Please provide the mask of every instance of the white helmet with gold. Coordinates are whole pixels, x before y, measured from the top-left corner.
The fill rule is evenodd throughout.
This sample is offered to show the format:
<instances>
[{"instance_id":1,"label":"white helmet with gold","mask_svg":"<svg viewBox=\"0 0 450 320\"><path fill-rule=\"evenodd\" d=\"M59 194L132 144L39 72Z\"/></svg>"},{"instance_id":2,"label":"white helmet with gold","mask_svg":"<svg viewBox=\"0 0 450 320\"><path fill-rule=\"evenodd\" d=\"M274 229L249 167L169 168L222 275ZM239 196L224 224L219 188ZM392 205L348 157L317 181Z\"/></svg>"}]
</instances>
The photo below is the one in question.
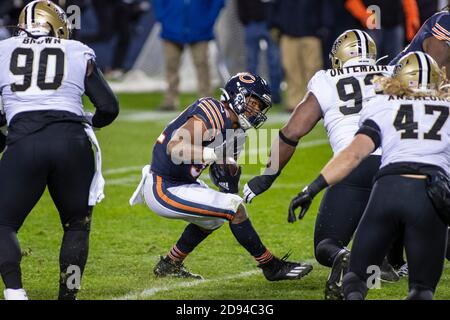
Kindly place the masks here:
<instances>
[{"instance_id":1,"label":"white helmet with gold","mask_svg":"<svg viewBox=\"0 0 450 320\"><path fill-rule=\"evenodd\" d=\"M349 61L358 63L359 64L375 65L377 57L377 49L374 40L364 31L353 29L352 30L348 30L341 34L335 41L329 56L333 68L341 68Z\"/></svg>"},{"instance_id":2,"label":"white helmet with gold","mask_svg":"<svg viewBox=\"0 0 450 320\"><path fill-rule=\"evenodd\" d=\"M18 26L19 30L22 30L33 36L50 36L65 39L69 39L71 31L71 26L63 9L51 1L49 0L38 0L31 2L23 8L19 17L19 21Z\"/></svg>"},{"instance_id":3,"label":"white helmet with gold","mask_svg":"<svg viewBox=\"0 0 450 320\"><path fill-rule=\"evenodd\" d=\"M415 93L434 94L438 91L441 80L440 68L434 59L426 53L419 51L411 52L402 57L395 66L392 78L398 80L402 87L408 87L411 91Z\"/></svg>"}]
</instances>

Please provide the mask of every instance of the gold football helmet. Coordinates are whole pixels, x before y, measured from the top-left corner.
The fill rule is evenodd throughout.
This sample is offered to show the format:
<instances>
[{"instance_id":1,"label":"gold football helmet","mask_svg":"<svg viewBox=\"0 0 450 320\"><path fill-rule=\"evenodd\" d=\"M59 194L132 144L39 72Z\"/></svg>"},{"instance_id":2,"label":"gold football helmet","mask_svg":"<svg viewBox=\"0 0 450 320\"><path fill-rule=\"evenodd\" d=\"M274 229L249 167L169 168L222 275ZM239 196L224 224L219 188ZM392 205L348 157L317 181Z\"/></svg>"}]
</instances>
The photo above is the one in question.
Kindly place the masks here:
<instances>
[{"instance_id":1,"label":"gold football helmet","mask_svg":"<svg viewBox=\"0 0 450 320\"><path fill-rule=\"evenodd\" d=\"M376 63L377 53L376 45L373 39L364 31L353 29L352 30L348 30L341 34L335 41L332 47L329 57L333 68L342 68L347 61L354 59L366 64L373 65Z\"/></svg>"},{"instance_id":2,"label":"gold football helmet","mask_svg":"<svg viewBox=\"0 0 450 320\"><path fill-rule=\"evenodd\" d=\"M413 52L410 52L399 60L394 69L393 78L398 80L403 87L407 87L412 91L416 93L426 93L433 94L437 91L441 81L441 75L439 66L431 56L423 52L417 51Z\"/></svg>"},{"instance_id":3,"label":"gold football helmet","mask_svg":"<svg viewBox=\"0 0 450 320\"><path fill-rule=\"evenodd\" d=\"M49 0L37 0L30 3L23 8L19 17L19 21L18 28L32 35L47 35L69 40L71 30L71 26L63 9L51 1Z\"/></svg>"}]
</instances>

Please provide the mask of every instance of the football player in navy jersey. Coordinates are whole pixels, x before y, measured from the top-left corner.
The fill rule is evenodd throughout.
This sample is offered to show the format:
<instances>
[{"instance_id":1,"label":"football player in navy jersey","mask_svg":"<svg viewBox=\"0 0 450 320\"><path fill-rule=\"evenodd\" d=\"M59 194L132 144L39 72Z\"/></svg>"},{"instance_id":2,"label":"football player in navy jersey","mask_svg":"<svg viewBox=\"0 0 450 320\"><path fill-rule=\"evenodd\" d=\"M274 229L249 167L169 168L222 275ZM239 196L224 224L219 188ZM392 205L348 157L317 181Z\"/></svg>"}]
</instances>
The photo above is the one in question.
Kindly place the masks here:
<instances>
[{"instance_id":1,"label":"football player in navy jersey","mask_svg":"<svg viewBox=\"0 0 450 320\"><path fill-rule=\"evenodd\" d=\"M450 13L448 10L444 10L434 14L434 15L427 19L409 45L392 60L389 64L394 65L405 55L410 52L417 51L421 51L429 54L438 64L441 67L446 66L447 76L450 79Z\"/></svg>"},{"instance_id":2,"label":"football player in navy jersey","mask_svg":"<svg viewBox=\"0 0 450 320\"><path fill-rule=\"evenodd\" d=\"M154 145L151 166L144 167L142 180L130 201L131 205L144 201L150 209L162 217L185 220L188 224L181 236L165 257L161 257L154 269L155 275L160 277L171 276L202 279L200 275L189 272L183 265L183 260L210 234L227 221L234 236L241 245L254 257L267 280L272 281L301 278L313 269L310 264L289 262L285 257L280 259L274 256L263 244L248 217L241 197L237 195L239 187L240 168L236 165L234 155L234 139L239 131L260 127L267 120L266 113L271 108L271 93L266 81L259 76L249 73L239 73L231 78L226 84L220 101L212 98L201 98L192 104L165 128ZM197 179L209 163L213 182L218 185L221 192L212 189Z\"/></svg>"}]
</instances>

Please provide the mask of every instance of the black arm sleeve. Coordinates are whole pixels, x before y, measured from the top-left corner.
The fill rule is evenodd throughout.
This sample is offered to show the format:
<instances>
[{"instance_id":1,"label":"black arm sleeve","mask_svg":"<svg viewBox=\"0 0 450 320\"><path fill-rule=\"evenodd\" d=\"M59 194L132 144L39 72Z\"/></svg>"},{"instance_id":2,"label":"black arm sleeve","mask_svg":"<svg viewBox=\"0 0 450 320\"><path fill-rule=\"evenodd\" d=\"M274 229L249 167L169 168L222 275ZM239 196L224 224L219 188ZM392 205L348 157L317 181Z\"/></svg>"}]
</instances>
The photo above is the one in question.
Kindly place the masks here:
<instances>
[{"instance_id":1,"label":"black arm sleeve","mask_svg":"<svg viewBox=\"0 0 450 320\"><path fill-rule=\"evenodd\" d=\"M364 122L355 135L358 134L364 134L371 138L374 144L376 150L381 144L381 131L378 125L372 120L369 119L364 121Z\"/></svg>"},{"instance_id":2,"label":"black arm sleeve","mask_svg":"<svg viewBox=\"0 0 450 320\"><path fill-rule=\"evenodd\" d=\"M115 120L119 113L119 104L117 98L103 76L103 75L96 65L94 66L94 70L85 80L85 93L94 105L96 109L96 111L92 119L93 128L101 128L107 126Z\"/></svg>"},{"instance_id":3,"label":"black arm sleeve","mask_svg":"<svg viewBox=\"0 0 450 320\"><path fill-rule=\"evenodd\" d=\"M0 152L3 152L6 145L6 135L3 134L3 131L0 131ZM7 123L5 114L4 113L0 113L0 127L2 127L6 126Z\"/></svg>"}]
</instances>

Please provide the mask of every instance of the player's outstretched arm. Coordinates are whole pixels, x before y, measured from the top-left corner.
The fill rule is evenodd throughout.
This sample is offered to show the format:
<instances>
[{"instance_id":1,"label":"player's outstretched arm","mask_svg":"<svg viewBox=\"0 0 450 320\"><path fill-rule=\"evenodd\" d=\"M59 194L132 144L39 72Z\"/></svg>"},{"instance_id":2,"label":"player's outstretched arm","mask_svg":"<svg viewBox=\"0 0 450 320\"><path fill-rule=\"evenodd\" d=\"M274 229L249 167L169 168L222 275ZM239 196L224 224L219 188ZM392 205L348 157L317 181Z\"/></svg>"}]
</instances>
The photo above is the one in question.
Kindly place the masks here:
<instances>
[{"instance_id":1,"label":"player's outstretched arm","mask_svg":"<svg viewBox=\"0 0 450 320\"><path fill-rule=\"evenodd\" d=\"M107 126L115 120L119 113L119 105L118 100L109 85L104 78L102 73L96 65L92 61L88 65L87 75L85 79L85 93L94 105L96 109L94 116L92 118L92 124L94 128L101 128Z\"/></svg>"},{"instance_id":2,"label":"player's outstretched arm","mask_svg":"<svg viewBox=\"0 0 450 320\"><path fill-rule=\"evenodd\" d=\"M377 148L371 137L364 134L357 134L350 145L344 149L335 157L330 160L321 171L321 173L312 183L307 186L291 201L288 214L288 222L292 222L296 221L296 217L295 210L300 207L301 209L299 216L299 220L303 218L312 202L313 198L322 190L341 181L367 157Z\"/></svg>"},{"instance_id":3,"label":"player's outstretched arm","mask_svg":"<svg viewBox=\"0 0 450 320\"><path fill-rule=\"evenodd\" d=\"M321 106L313 93L308 92L303 101L299 103L285 126L280 130L279 135L272 144L270 155L265 172L261 175L253 178L244 186L244 198L245 202L250 202L253 198L269 189L282 170L289 161L294 153L297 145L300 139L311 131L322 116Z\"/></svg>"}]
</instances>

